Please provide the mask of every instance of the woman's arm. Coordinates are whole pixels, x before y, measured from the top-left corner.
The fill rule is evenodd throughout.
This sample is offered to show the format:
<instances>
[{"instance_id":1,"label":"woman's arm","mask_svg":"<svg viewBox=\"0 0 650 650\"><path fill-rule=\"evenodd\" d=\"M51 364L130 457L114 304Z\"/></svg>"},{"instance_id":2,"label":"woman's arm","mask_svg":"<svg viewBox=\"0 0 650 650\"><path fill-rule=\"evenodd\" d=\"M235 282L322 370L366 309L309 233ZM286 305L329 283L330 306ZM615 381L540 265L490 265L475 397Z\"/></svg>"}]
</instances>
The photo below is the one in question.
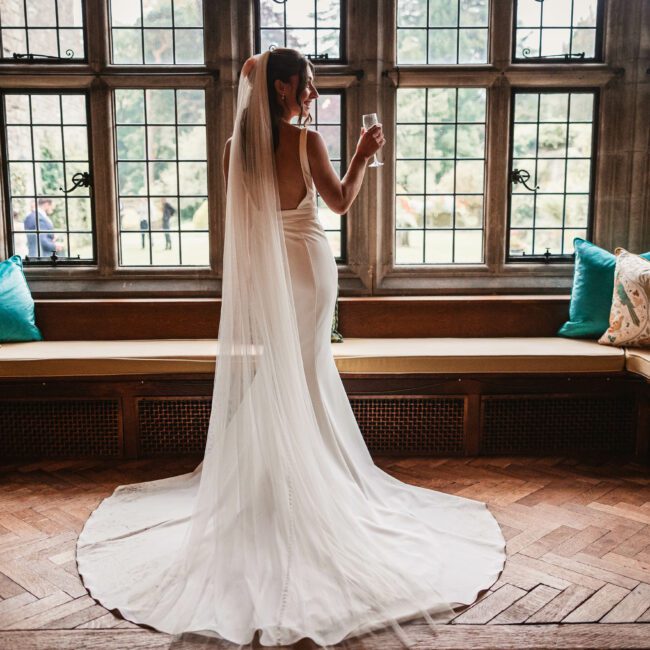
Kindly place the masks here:
<instances>
[{"instance_id":1,"label":"woman's arm","mask_svg":"<svg viewBox=\"0 0 650 650\"><path fill-rule=\"evenodd\" d=\"M307 148L310 167L317 191L331 210L338 214L346 213L359 192L365 173L365 169L369 159L384 145L385 141L380 124L376 124L366 131L362 129L355 153L351 160L346 174L343 179L339 179L331 163L323 137L317 131L309 130L307 134Z\"/></svg>"}]
</instances>

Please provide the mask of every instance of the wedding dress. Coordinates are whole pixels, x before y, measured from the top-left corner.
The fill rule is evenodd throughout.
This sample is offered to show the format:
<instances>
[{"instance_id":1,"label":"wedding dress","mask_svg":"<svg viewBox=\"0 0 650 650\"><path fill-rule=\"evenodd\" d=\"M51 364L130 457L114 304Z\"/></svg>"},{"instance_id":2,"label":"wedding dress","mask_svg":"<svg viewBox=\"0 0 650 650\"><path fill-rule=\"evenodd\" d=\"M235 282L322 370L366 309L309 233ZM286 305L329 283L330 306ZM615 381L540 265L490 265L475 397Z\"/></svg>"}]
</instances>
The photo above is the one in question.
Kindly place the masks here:
<instances>
[{"instance_id":1,"label":"wedding dress","mask_svg":"<svg viewBox=\"0 0 650 650\"><path fill-rule=\"evenodd\" d=\"M90 594L106 608L119 610L126 619L172 634L193 632L248 645L259 629L261 645L285 645L307 637L324 646L390 625L406 645L410 643L400 622L422 617L432 626L449 621L458 606L470 604L497 580L505 561L505 543L500 527L484 503L403 483L374 465L358 426L332 356L330 331L337 290L337 267L317 213L315 190L306 153L307 128L300 131L299 154L306 194L296 209L281 210L273 162L266 94L266 68L269 52L257 56L253 72L240 80L227 198L222 305L214 397L204 461L191 473L117 488L91 515L77 540L77 568Z\"/></svg>"}]
</instances>

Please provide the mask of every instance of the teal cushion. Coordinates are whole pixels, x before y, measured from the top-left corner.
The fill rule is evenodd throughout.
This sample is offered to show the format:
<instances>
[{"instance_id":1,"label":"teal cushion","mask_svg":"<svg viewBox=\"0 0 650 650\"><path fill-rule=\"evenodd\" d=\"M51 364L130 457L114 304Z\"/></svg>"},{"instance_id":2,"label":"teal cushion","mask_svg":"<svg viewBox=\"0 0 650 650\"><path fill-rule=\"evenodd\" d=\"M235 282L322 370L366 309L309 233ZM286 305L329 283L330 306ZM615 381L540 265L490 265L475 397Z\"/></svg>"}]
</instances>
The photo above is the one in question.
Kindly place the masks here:
<instances>
[{"instance_id":1,"label":"teal cushion","mask_svg":"<svg viewBox=\"0 0 650 650\"><path fill-rule=\"evenodd\" d=\"M42 340L42 335L35 323L34 314L34 303L23 272L22 258L16 255L0 263L0 341L7 342Z\"/></svg>"},{"instance_id":2,"label":"teal cushion","mask_svg":"<svg viewBox=\"0 0 650 650\"><path fill-rule=\"evenodd\" d=\"M573 338L598 338L609 328L609 315L611 310L616 260L615 255L581 238L574 238L575 256L574 277L569 312L569 320L558 330L558 335ZM650 261L650 252L641 255Z\"/></svg>"}]
</instances>

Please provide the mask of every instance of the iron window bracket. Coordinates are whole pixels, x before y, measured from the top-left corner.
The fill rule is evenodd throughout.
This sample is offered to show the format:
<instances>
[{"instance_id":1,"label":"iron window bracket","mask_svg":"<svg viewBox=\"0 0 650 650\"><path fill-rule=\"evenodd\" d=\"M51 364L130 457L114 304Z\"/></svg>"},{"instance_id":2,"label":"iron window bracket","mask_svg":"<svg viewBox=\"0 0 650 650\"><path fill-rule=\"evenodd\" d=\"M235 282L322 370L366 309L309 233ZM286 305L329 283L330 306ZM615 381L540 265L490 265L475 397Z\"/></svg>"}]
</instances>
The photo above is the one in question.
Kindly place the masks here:
<instances>
[{"instance_id":1,"label":"iron window bracket","mask_svg":"<svg viewBox=\"0 0 650 650\"><path fill-rule=\"evenodd\" d=\"M70 59L74 59L74 51L71 49L66 49L66 57L52 55L33 53L21 53L13 52L12 57L16 60L24 60L27 62L32 62L37 61L41 59L48 59L53 60L62 61Z\"/></svg>"},{"instance_id":2,"label":"iron window bracket","mask_svg":"<svg viewBox=\"0 0 650 650\"><path fill-rule=\"evenodd\" d=\"M511 183L518 184L523 184L526 189L531 192L535 192L539 189L538 185L533 188L529 187L527 183L530 179L530 174L528 171L521 169L513 169L510 176Z\"/></svg>"},{"instance_id":3,"label":"iron window bracket","mask_svg":"<svg viewBox=\"0 0 650 650\"><path fill-rule=\"evenodd\" d=\"M59 190L67 194L75 190L79 187L92 187L92 177L90 172L78 172L73 175L71 179L73 184L70 189L65 189L59 186Z\"/></svg>"}]
</instances>

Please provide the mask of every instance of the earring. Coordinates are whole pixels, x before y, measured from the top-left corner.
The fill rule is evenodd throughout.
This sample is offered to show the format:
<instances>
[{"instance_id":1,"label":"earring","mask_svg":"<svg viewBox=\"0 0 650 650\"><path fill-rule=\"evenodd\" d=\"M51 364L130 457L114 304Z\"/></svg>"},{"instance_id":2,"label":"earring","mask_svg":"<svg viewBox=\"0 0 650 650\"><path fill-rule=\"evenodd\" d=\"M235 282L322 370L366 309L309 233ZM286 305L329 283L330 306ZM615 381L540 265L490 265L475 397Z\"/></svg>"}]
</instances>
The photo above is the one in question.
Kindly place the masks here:
<instances>
[{"instance_id":1,"label":"earring","mask_svg":"<svg viewBox=\"0 0 650 650\"><path fill-rule=\"evenodd\" d=\"M285 99L285 94L282 94L281 97L281 98L284 103Z\"/></svg>"}]
</instances>

